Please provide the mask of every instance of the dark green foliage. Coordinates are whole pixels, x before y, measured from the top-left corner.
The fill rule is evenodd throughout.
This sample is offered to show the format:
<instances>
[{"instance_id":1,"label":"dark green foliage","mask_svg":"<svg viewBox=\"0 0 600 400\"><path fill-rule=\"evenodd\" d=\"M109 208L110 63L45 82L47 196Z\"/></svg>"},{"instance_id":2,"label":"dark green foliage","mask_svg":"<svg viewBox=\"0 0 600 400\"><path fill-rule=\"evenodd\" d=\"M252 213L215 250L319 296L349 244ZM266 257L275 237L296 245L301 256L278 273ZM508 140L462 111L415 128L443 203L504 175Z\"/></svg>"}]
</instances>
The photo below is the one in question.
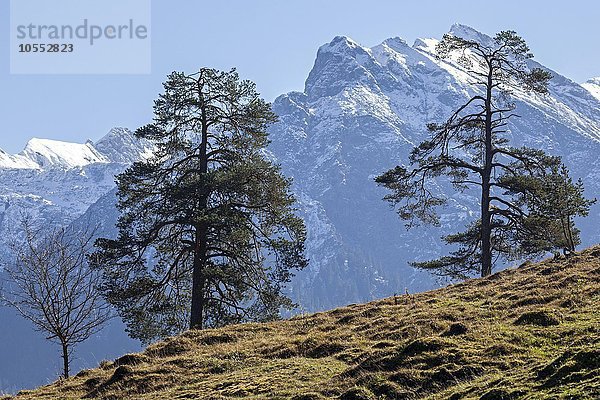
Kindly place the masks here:
<instances>
[{"instance_id":1,"label":"dark green foliage","mask_svg":"<svg viewBox=\"0 0 600 400\"><path fill-rule=\"evenodd\" d=\"M157 146L152 158L136 163L117 178L120 215L118 223L119 235L116 240L101 239L96 243L100 250L92 257L104 271L104 289L107 299L118 308L131 336L147 341L182 331L187 327L204 328L244 321L263 321L277 318L281 307L292 307L290 300L282 294L283 287L292 275L292 269L302 269L307 263L303 256L305 232L304 223L295 215L294 198L290 191L290 181L281 175L280 168L270 162L265 151L268 141L266 127L277 119L268 104L260 98L252 81L240 81L235 70L224 72L204 68L194 75L173 72L164 84L164 92L154 104L154 122L137 130L136 135L151 141Z\"/></svg>"},{"instance_id":2,"label":"dark green foliage","mask_svg":"<svg viewBox=\"0 0 600 400\"><path fill-rule=\"evenodd\" d=\"M582 183L573 184L559 158L550 156L537 149L511 147L505 135L511 118L517 117L511 96L512 90L525 90L542 95L547 93L547 85L552 76L547 71L528 68L526 62L532 56L524 40L512 31L502 31L488 43L481 43L446 34L436 48L438 57L446 59L451 57L467 70L477 91L444 122L427 124L431 136L412 150L409 160L410 166L397 166L376 178L376 182L392 192L383 198L397 207L398 214L410 227L419 222L439 225L437 209L446 203L446 198L432 182L445 176L457 191L478 191L481 207L479 218L469 224L465 231L443 237L445 243L459 247L448 255L432 261L413 263L417 267L430 270L437 274L457 278L465 278L477 273L484 277L492 273L494 262L499 258L511 260L539 254L559 248L573 251L579 241L572 217L586 215L592 201L584 200Z\"/></svg>"},{"instance_id":3,"label":"dark green foliage","mask_svg":"<svg viewBox=\"0 0 600 400\"><path fill-rule=\"evenodd\" d=\"M595 199L589 200L584 197L584 187L580 178L575 184L569 174L567 168L563 165L553 165L549 173L540 177L524 176L514 176L504 177L503 181L512 194L518 194L518 203L527 206L530 214L523 221L525 235L520 238L519 242L526 252L537 249L548 251L561 250L565 253L572 253L580 243L579 230L575 225L574 217L584 217L588 215L590 206L595 203Z\"/></svg>"}]
</instances>

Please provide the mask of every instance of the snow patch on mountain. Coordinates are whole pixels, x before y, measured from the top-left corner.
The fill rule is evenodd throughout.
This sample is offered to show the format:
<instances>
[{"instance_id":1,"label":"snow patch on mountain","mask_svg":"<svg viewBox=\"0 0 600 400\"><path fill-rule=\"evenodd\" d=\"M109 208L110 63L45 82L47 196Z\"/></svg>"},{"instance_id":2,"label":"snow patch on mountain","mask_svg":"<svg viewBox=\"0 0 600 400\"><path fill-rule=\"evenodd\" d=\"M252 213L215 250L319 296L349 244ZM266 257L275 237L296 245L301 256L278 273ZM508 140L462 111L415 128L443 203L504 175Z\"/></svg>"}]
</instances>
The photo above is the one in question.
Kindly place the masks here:
<instances>
[{"instance_id":1,"label":"snow patch on mountain","mask_svg":"<svg viewBox=\"0 0 600 400\"><path fill-rule=\"evenodd\" d=\"M8 154L4 150L0 149L0 169L36 169L40 167L36 162L25 156L19 154L15 155Z\"/></svg>"},{"instance_id":2,"label":"snow patch on mountain","mask_svg":"<svg viewBox=\"0 0 600 400\"><path fill-rule=\"evenodd\" d=\"M109 159L95 149L91 143L79 144L47 139L32 138L27 144L22 153L22 155L38 164L40 168L46 168L50 166L60 166L66 168L82 167L94 163L108 163Z\"/></svg>"},{"instance_id":3,"label":"snow patch on mountain","mask_svg":"<svg viewBox=\"0 0 600 400\"><path fill-rule=\"evenodd\" d=\"M439 40L435 38L417 38L413 44L413 48L422 52L430 53L431 54L435 54L435 49L437 45L439 42Z\"/></svg>"},{"instance_id":4,"label":"snow patch on mountain","mask_svg":"<svg viewBox=\"0 0 600 400\"><path fill-rule=\"evenodd\" d=\"M596 77L589 80L582 84L580 85L583 87L591 93L594 97L600 101L600 77Z\"/></svg>"}]
</instances>

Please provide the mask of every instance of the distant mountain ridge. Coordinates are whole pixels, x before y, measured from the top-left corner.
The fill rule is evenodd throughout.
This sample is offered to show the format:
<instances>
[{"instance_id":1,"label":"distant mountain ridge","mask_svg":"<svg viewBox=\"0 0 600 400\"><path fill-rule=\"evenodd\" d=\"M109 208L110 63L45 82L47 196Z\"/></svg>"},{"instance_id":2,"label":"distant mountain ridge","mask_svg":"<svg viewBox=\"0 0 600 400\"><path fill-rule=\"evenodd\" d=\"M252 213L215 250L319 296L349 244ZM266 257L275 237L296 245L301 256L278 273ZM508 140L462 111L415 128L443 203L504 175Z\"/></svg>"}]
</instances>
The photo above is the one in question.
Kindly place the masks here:
<instances>
[{"instance_id":1,"label":"distant mountain ridge","mask_svg":"<svg viewBox=\"0 0 600 400\"><path fill-rule=\"evenodd\" d=\"M96 143L89 141L83 144L65 142L46 139L31 139L21 153L12 156L0 150L0 232L5 232L8 227L15 227L23 212L42 217L46 222L62 224L71 222L80 215L92 204L114 187L114 176L136 160L149 155L153 147L146 141L135 138L132 132L125 128L113 128L110 132Z\"/></svg>"},{"instance_id":2,"label":"distant mountain ridge","mask_svg":"<svg viewBox=\"0 0 600 400\"><path fill-rule=\"evenodd\" d=\"M132 132L125 128L114 128L96 143L89 140L83 144L67 142L49 139L33 138L29 140L23 151L15 155L11 155L0 149L0 169L27 169L46 170L53 168L71 169L97 163L103 164L116 163L122 163L129 164L141 157L149 154L152 146L145 141L135 138Z\"/></svg>"}]
</instances>

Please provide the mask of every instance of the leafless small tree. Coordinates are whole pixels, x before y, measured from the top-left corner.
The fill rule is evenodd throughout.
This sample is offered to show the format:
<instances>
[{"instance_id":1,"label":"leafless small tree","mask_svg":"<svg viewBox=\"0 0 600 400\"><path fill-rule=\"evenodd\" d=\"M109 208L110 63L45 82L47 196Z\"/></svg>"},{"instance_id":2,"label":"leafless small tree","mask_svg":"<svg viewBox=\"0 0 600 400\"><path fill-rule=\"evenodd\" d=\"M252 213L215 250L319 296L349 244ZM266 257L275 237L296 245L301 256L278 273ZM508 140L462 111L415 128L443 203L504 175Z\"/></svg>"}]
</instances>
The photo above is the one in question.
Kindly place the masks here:
<instances>
[{"instance_id":1,"label":"leafless small tree","mask_svg":"<svg viewBox=\"0 0 600 400\"><path fill-rule=\"evenodd\" d=\"M93 243L95 229L86 229L79 231L69 228L44 229L34 226L30 219L23 219L22 224L23 238L12 244L13 256L11 262L4 268L8 278L0 295L3 302L16 309L21 316L32 322L36 330L48 334L47 339L61 346L63 365L63 377L69 377L71 355L75 346L99 331L112 316L111 310L97 289L100 277L99 273L88 265L87 254Z\"/></svg>"}]
</instances>

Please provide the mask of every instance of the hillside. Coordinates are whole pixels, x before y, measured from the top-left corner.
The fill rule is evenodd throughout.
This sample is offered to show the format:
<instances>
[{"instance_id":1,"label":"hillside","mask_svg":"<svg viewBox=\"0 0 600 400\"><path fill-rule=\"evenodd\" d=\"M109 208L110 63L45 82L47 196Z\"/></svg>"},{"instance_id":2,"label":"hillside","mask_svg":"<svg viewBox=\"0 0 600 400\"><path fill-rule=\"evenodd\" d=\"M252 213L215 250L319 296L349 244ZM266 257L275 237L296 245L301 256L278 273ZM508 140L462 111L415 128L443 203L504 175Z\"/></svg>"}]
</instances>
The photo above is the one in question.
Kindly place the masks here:
<instances>
[{"instance_id":1,"label":"hillside","mask_svg":"<svg viewBox=\"0 0 600 400\"><path fill-rule=\"evenodd\" d=\"M413 295L404 295L273 323L236 325L220 329L188 332L151 346L143 353L126 355L112 362L103 362L98 369L82 371L74 377L33 391L21 392L15 399L124 399L201 399L268 398L305 400L326 398L357 399L476 399L496 400L528 398L577 399L598 399L600 391L600 245L566 259L549 260L502 271L484 279L476 279L437 290Z\"/></svg>"}]
</instances>

